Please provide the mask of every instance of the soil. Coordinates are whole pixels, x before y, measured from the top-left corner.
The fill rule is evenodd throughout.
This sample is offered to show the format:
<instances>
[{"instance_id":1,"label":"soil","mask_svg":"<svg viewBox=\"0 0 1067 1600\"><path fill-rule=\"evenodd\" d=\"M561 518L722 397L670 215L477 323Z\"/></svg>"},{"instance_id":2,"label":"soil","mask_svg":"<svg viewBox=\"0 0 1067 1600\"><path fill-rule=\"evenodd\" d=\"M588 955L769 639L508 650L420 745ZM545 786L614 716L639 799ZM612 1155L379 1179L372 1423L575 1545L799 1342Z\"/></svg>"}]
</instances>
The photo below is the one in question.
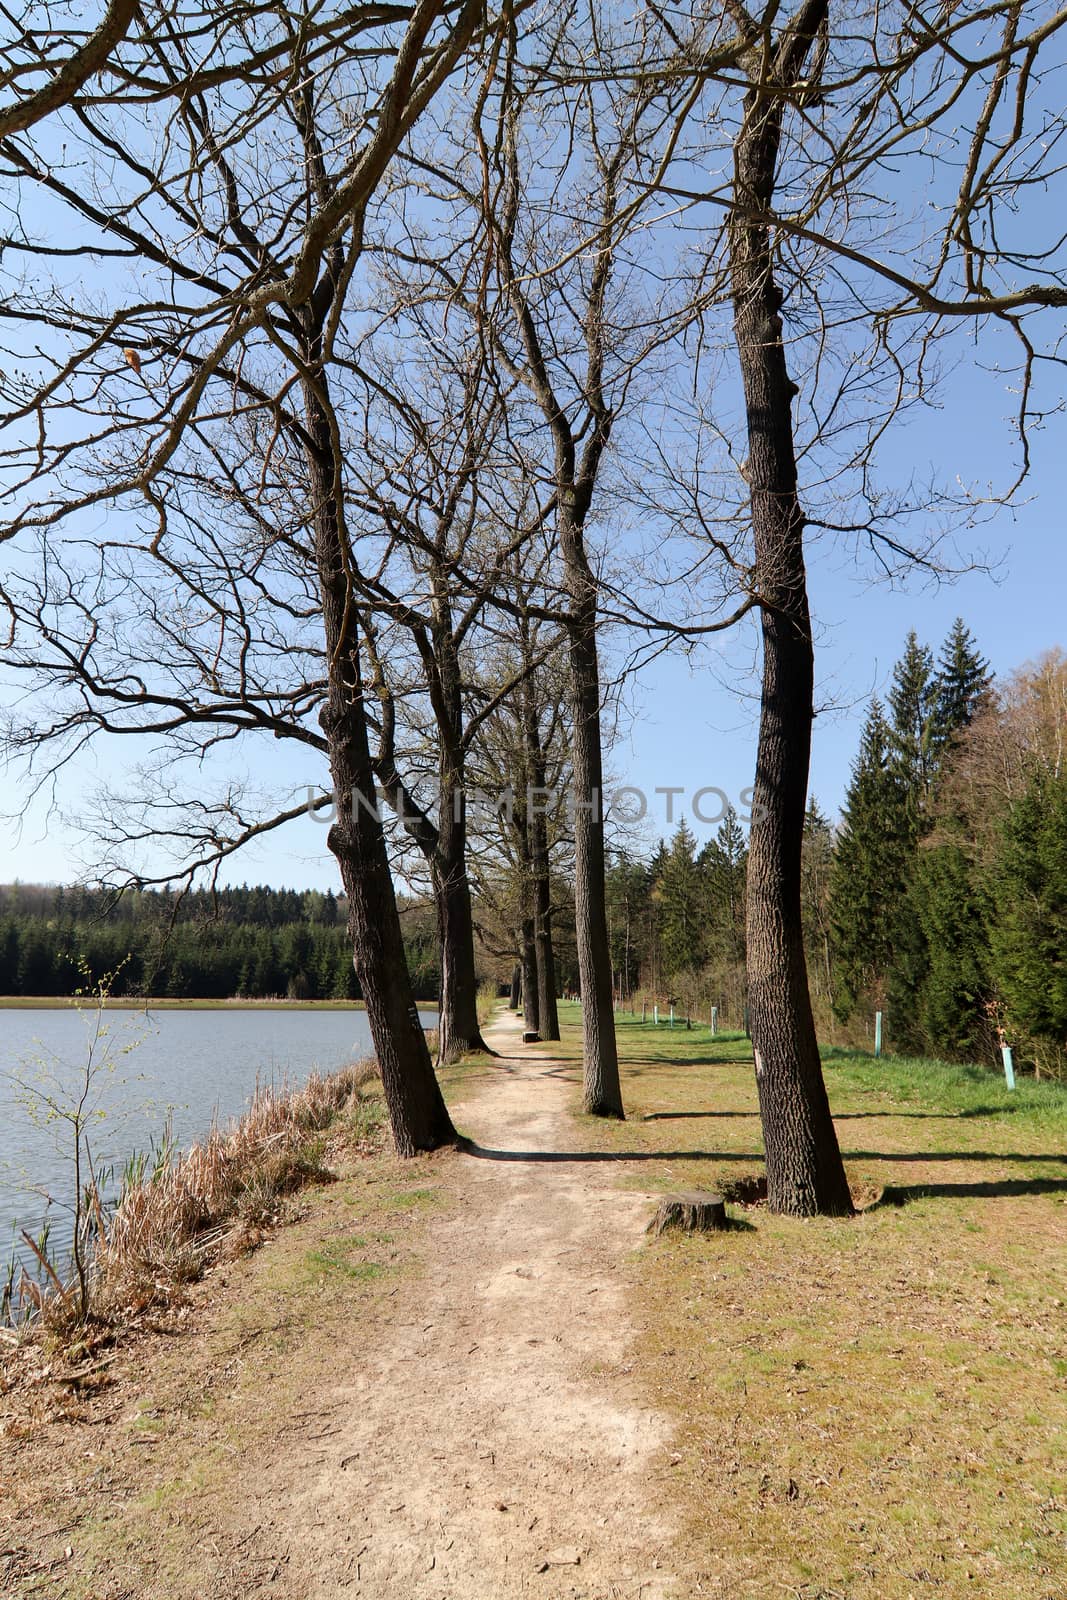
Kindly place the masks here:
<instances>
[{"instance_id":1,"label":"soil","mask_svg":"<svg viewBox=\"0 0 1067 1600\"><path fill-rule=\"evenodd\" d=\"M287 1600L321 1600L343 1593L380 1600L492 1600L514 1597L665 1600L681 1593L679 1529L670 1496L671 1427L640 1401L630 1362L636 1335L623 1284L627 1259L639 1247L656 1197L618 1186L627 1165L582 1158L572 1065L520 1046L521 1019L505 1012L487 1034L499 1057L452 1110L474 1145L424 1163L436 1201L400 1225L416 1234L415 1258L386 1291L355 1303L362 1314L290 1317L268 1360L267 1292L258 1323L247 1304L281 1235L193 1310L194 1331L148 1341L131 1372L129 1361L64 1420L0 1442L0 1595L69 1595L94 1600L266 1593ZM409 1180L394 1160L385 1186Z\"/></svg>"}]
</instances>

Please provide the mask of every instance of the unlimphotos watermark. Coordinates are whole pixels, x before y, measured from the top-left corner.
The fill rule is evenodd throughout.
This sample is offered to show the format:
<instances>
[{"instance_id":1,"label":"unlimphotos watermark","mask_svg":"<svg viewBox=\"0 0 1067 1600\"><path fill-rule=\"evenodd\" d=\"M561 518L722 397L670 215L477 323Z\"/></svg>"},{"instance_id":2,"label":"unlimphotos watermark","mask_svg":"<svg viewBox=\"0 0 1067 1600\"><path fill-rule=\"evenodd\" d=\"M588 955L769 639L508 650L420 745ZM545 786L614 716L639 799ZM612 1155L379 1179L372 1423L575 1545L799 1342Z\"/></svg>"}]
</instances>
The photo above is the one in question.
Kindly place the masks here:
<instances>
[{"instance_id":1,"label":"unlimphotos watermark","mask_svg":"<svg viewBox=\"0 0 1067 1600\"><path fill-rule=\"evenodd\" d=\"M740 790L737 805L720 786L707 785L691 790L684 785L656 785L650 792L639 786L627 784L604 790L593 790L583 794L570 787L527 786L524 790L509 785L498 790L455 788L450 796L454 820L484 823L498 817L510 824L519 816L565 817L571 825L580 816L635 825L658 814L670 826L690 815L701 825L719 825L732 813L739 823L749 827L763 820L766 810L755 799L754 787ZM400 818L419 814L406 811L402 793L391 797L378 788L370 796L357 789L352 792L350 809L353 816L362 811L381 821L384 812ZM335 821L341 809L337 797L308 786L306 790L308 815L325 824Z\"/></svg>"}]
</instances>

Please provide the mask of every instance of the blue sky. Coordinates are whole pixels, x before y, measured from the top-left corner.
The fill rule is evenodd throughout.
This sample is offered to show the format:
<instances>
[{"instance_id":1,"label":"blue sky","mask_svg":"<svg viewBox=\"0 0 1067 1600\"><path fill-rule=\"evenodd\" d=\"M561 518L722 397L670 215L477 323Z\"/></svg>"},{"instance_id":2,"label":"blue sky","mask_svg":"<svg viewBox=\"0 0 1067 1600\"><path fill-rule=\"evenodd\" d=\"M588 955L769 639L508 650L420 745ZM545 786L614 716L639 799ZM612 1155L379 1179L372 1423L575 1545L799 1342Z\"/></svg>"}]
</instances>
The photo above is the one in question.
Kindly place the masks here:
<instances>
[{"instance_id":1,"label":"blue sky","mask_svg":"<svg viewBox=\"0 0 1067 1600\"><path fill-rule=\"evenodd\" d=\"M814 541L809 558L809 583L816 630L818 711L814 735L811 788L825 811L834 816L841 805L869 696L885 690L910 627L937 650L956 616L963 616L995 672L1002 675L1054 646L1067 644L1064 533L1067 479L1060 417L1033 436L1033 473L1016 507L959 538L959 546L994 567L935 584L913 575L904 585L874 581L870 568L825 534ZM658 787L681 787L686 793L673 800L675 822L683 812L700 838L715 830L693 817L690 800L697 789L715 785L736 803L753 778L759 656L754 626L744 626L687 659L682 655L660 656L625 693L626 708L609 765L614 782L639 786L650 798L645 843L674 830ZM1011 455L1011 383L966 366L949 381L941 410L912 418L897 429L885 470L905 475L949 468L969 482L1006 479ZM257 881L292 887L336 887L336 872L320 822L302 819L260 846L233 859L225 881ZM48 818L40 802L27 812L20 839L13 828L0 827L0 881L71 881L87 858L58 817ZM108 762L130 753L125 748L84 760L66 774L64 793L80 799L98 778L114 776ZM321 781L321 774L287 752L284 780L295 788ZM275 783L280 750L272 741L253 773ZM22 804L11 774L7 810ZM714 815L715 797L704 800L705 813Z\"/></svg>"},{"instance_id":2,"label":"blue sky","mask_svg":"<svg viewBox=\"0 0 1067 1600\"><path fill-rule=\"evenodd\" d=\"M813 551L809 577L817 634L818 714L815 725L811 788L825 811L835 814L842 800L869 695L884 691L909 627L937 649L957 615L963 615L996 673L1004 673L1056 645L1066 645L1064 532L1067 480L1059 441L1050 435L1039 443L1030 501L978 531L977 540L1001 566L996 579L978 571L932 588L913 580L905 587L876 586L853 575L849 564L824 546ZM758 680L743 668L756 660L753 629L723 649L690 661L678 656L658 658L628 694L628 710L609 764L617 782L639 785L649 796L648 837L670 832L664 797L653 794L656 786L682 786L687 795L673 801L676 817L684 810L699 837L713 831L693 817L688 798L702 786L718 786L735 801L752 779L758 706L753 694ZM303 819L266 845L235 859L227 881L261 881L288 887L336 887L336 871L320 824ZM19 843L10 829L0 830L0 881L67 881L76 875L71 837L58 821L47 822L39 805L27 818ZM86 763L72 779L79 788L90 783L94 769ZM293 772L294 785L318 775ZM711 815L717 803L710 797L702 808Z\"/></svg>"},{"instance_id":3,"label":"blue sky","mask_svg":"<svg viewBox=\"0 0 1067 1600\"><path fill-rule=\"evenodd\" d=\"M961 547L994 566L995 576L977 570L935 585L914 576L901 585L874 581L871 562L856 562L847 548L824 535L813 543L809 559L810 596L816 632L818 716L815 723L811 791L831 817L840 809L869 696L884 692L910 627L937 651L956 616L963 616L996 673L1003 674L1055 646L1067 644L1063 545L1067 476L1057 368L1044 368L1046 425L1033 439L1033 471L1015 507L959 538ZM699 788L718 787L740 807L742 791L752 782L758 702L758 646L752 623L691 655L660 656L625 693L626 712L608 764L615 782L640 787L650 797L645 843L670 832L683 811L700 837L713 830L693 817L689 799ZM882 479L890 484L934 476L943 482L1002 486L1011 478L1014 377L993 363L1014 356L994 334L975 353L969 328L951 330L944 352L950 368L936 408L913 413L893 429L880 463ZM27 810L21 831L0 824L0 881L71 881L92 860L58 818L39 802ZM225 881L257 881L292 887L336 887L337 877L321 823L303 819L231 863ZM322 784L322 770L270 741L254 758L252 778L299 793L306 784ZM66 769L59 802L77 804L97 781L115 779L131 750L120 743ZM19 811L25 802L11 773L4 811ZM682 789L672 822L657 788ZM1040 345L1051 349L1061 326L1047 313Z\"/></svg>"}]
</instances>

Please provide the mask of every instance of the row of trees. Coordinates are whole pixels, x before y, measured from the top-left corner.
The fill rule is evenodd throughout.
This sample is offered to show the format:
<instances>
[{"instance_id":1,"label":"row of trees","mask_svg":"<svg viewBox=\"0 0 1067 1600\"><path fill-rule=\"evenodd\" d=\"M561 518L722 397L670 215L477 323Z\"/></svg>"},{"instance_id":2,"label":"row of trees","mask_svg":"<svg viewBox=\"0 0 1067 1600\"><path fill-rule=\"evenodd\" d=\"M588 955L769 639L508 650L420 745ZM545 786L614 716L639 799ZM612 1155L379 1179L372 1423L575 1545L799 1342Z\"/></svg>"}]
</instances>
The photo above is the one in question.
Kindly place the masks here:
<instances>
[{"instance_id":1,"label":"row of trees","mask_svg":"<svg viewBox=\"0 0 1067 1600\"><path fill-rule=\"evenodd\" d=\"M563 914L533 793L548 763L568 766L575 941L583 1000L585 1107L594 1115L623 1115L613 1021L603 784L605 665L754 623L762 650L761 708L746 891L746 976L772 1207L801 1214L852 1208L820 1070L805 958L801 879L814 672L805 555L819 531L871 551L882 569L943 562L942 537L983 510L957 479L885 488L879 448L896 417L932 399L938 341L963 324L1021 367L1020 436L1036 408L1041 315L1063 306L1054 211L1019 201L1057 178L1058 108L1034 65L1056 47L1064 17L1022 4L834 8L825 0L751 9L735 0L685 13L591 0L566 15L520 0L233 8L201 0L181 14L152 1L116 7L89 40L35 7L6 46L0 160L14 195L4 261L16 265L0 310L10 346L0 383L14 555L4 590L15 695L6 747L53 789L86 743L134 745L137 773L84 819L112 882L213 878L239 849L302 814L284 779L312 773L347 902L348 933L401 1153L454 1139L415 1012L392 870L422 877L436 905L444 1056L479 1047L472 878L514 877L496 916L548 1014L551 922ZM500 828L472 837L466 792L503 748L519 752L523 803ZM938 203L913 216L901 199L913 191ZM371 800L377 784L394 817L384 824Z\"/></svg>"},{"instance_id":2,"label":"row of trees","mask_svg":"<svg viewBox=\"0 0 1067 1600\"><path fill-rule=\"evenodd\" d=\"M892 1048L952 1059L997 1061L1004 1041L1040 1074L1067 1077L1067 659L1056 650L995 685L975 640L958 618L937 656L912 633L893 674L886 703L871 701L839 825L833 825L812 799L805 815L801 895L806 960L813 1003L823 1031L870 1034L873 1014L882 1011ZM685 1005L717 1003L723 1015L739 1023L746 1003L744 901L747 851L743 832L732 815L701 850L684 822L649 862L620 856L608 878L616 979L623 993L673 994Z\"/></svg>"},{"instance_id":3,"label":"row of trees","mask_svg":"<svg viewBox=\"0 0 1067 1600\"><path fill-rule=\"evenodd\" d=\"M132 892L118 899L101 891L18 885L0 887L0 995L69 996L82 984L84 971L115 974L110 990L116 997L360 999L346 927L346 908L332 893L279 891L260 886L178 896L164 891ZM436 999L441 984L432 909L415 903L402 908L406 957L416 995L421 1000Z\"/></svg>"}]
</instances>

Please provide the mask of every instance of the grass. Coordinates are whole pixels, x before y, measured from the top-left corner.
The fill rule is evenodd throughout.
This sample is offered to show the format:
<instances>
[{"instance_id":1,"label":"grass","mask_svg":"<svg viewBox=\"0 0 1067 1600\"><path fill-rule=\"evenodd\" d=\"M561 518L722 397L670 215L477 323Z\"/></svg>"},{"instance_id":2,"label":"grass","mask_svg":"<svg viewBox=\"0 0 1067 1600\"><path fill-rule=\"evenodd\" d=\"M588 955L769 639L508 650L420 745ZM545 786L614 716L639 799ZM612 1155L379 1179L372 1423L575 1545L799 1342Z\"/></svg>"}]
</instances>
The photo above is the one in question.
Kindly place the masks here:
<instances>
[{"instance_id":1,"label":"grass","mask_svg":"<svg viewBox=\"0 0 1067 1600\"><path fill-rule=\"evenodd\" d=\"M667 1236L637 1251L629 1266L630 1293L641 1332L636 1358L647 1400L675 1416L677 1463L664 1469L670 1491L686 1510L700 1593L751 1600L913 1600L930 1599L1060 1600L1067 1591L1067 1408L1064 1265L1067 1236L1067 1086L1021 1081L1013 1095L992 1070L827 1050L825 1074L850 1181L863 1199L886 1198L854 1219L804 1222L769 1215L764 1207L731 1207L750 1227L702 1237ZM582 1119L583 1143L643 1158L627 1184L645 1189L729 1188L762 1170L762 1148L749 1042L742 1037L652 1026L623 1016L618 1028L627 1123ZM578 1063L580 1013L563 1007L563 1054Z\"/></svg>"}]
</instances>

